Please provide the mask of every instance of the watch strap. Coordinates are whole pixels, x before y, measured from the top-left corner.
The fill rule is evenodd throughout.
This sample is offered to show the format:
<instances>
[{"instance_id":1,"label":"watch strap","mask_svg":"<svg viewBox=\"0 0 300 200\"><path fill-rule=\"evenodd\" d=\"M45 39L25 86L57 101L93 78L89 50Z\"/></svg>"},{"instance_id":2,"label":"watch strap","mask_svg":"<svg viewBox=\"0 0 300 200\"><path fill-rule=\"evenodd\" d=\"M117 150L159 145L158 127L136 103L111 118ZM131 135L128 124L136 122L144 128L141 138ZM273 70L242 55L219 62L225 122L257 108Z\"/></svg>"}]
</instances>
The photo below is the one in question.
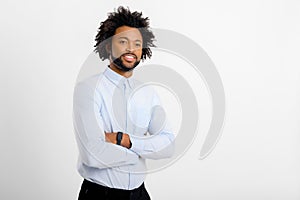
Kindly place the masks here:
<instances>
[{"instance_id":1,"label":"watch strap","mask_svg":"<svg viewBox=\"0 0 300 200\"><path fill-rule=\"evenodd\" d=\"M117 137L116 135L117 139L116 137L117 143L117 145L121 145L122 138L123 136L123 132L117 132Z\"/></svg>"}]
</instances>

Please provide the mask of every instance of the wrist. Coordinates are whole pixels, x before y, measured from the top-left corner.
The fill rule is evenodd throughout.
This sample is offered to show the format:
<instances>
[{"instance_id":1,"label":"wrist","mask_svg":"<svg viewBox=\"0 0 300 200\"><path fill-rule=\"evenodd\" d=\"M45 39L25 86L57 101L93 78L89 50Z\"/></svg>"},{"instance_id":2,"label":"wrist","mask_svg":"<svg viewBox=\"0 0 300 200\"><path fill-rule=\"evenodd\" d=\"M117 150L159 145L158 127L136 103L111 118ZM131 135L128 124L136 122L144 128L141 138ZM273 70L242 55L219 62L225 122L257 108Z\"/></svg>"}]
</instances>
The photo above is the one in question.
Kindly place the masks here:
<instances>
[{"instance_id":1,"label":"wrist","mask_svg":"<svg viewBox=\"0 0 300 200\"><path fill-rule=\"evenodd\" d=\"M130 149L132 145L132 143L131 143L129 135L125 133L121 132L117 132L116 137L116 144L124 147Z\"/></svg>"},{"instance_id":2,"label":"wrist","mask_svg":"<svg viewBox=\"0 0 300 200\"><path fill-rule=\"evenodd\" d=\"M117 145L121 145L123 137L123 132L117 132L116 137L116 143Z\"/></svg>"}]
</instances>

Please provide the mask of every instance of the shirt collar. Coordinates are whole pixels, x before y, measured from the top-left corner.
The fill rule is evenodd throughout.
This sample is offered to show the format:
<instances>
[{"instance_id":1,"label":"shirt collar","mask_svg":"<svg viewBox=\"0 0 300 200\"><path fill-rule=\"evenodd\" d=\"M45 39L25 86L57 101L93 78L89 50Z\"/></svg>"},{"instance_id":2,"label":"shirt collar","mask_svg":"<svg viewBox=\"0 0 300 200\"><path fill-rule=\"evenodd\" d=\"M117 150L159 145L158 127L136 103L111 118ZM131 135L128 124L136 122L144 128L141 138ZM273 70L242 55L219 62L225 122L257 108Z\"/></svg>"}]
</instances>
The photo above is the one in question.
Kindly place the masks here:
<instances>
[{"instance_id":1,"label":"shirt collar","mask_svg":"<svg viewBox=\"0 0 300 200\"><path fill-rule=\"evenodd\" d=\"M131 89L135 88L134 87L134 82L132 77L127 78L119 74L114 71L109 67L107 67L103 73L107 78L117 86L118 86L120 82L123 82L127 81Z\"/></svg>"}]
</instances>

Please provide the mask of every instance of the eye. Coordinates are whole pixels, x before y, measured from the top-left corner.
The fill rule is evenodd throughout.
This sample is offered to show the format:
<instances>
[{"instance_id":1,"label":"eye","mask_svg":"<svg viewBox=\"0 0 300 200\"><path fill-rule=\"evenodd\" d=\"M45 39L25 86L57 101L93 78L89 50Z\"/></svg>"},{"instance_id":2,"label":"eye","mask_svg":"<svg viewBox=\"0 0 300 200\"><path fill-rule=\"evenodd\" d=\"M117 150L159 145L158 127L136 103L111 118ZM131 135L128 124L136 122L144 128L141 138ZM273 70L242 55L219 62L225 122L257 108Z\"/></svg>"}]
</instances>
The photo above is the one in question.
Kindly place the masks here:
<instances>
[{"instance_id":1,"label":"eye","mask_svg":"<svg viewBox=\"0 0 300 200\"><path fill-rule=\"evenodd\" d=\"M141 47L141 43L136 43L135 46L137 47Z\"/></svg>"},{"instance_id":2,"label":"eye","mask_svg":"<svg viewBox=\"0 0 300 200\"><path fill-rule=\"evenodd\" d=\"M125 40L119 40L119 43L122 44L127 44L127 41Z\"/></svg>"}]
</instances>

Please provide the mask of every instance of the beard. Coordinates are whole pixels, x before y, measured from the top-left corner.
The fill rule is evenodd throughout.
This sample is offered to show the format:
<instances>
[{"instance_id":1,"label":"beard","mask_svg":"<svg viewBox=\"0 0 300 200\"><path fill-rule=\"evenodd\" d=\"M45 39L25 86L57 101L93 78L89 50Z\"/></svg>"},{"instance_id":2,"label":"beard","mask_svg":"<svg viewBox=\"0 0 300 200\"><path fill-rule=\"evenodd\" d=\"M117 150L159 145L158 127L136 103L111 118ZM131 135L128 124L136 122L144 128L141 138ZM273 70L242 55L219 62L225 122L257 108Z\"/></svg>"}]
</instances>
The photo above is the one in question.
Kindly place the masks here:
<instances>
[{"instance_id":1,"label":"beard","mask_svg":"<svg viewBox=\"0 0 300 200\"><path fill-rule=\"evenodd\" d=\"M127 72L133 70L140 62L141 61L136 61L133 65L132 67L127 67L124 65L122 60L121 59L122 54L120 57L116 58L111 54L111 58L116 67L120 70L124 72Z\"/></svg>"}]
</instances>

